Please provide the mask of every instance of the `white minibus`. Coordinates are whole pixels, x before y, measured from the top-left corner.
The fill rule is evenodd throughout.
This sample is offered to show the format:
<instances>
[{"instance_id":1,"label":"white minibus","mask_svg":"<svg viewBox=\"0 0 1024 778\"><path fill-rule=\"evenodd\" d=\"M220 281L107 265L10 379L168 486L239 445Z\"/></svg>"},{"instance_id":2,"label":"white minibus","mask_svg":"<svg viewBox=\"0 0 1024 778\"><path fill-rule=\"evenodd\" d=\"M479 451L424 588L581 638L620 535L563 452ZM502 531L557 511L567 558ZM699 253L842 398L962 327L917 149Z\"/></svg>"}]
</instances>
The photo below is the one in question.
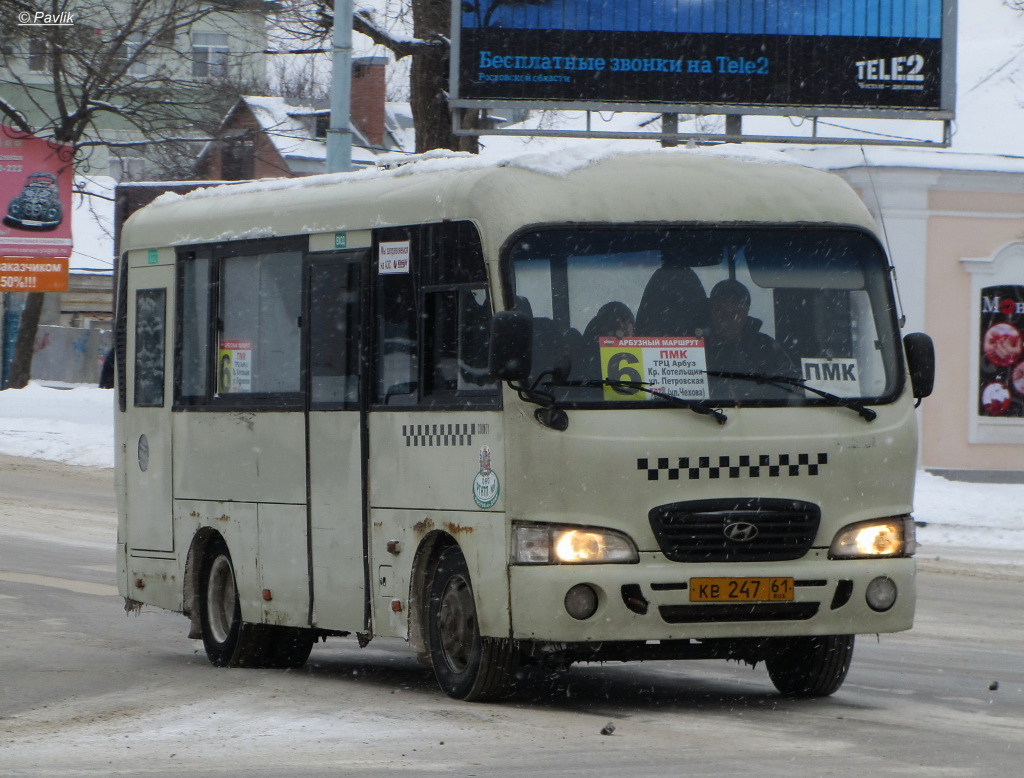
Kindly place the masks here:
<instances>
[{"instance_id":1,"label":"white minibus","mask_svg":"<svg viewBox=\"0 0 1024 778\"><path fill-rule=\"evenodd\" d=\"M402 637L453 699L477 700L502 696L538 668L564 668L577 661L715 658L762 664L783 695L826 696L841 687L858 634L908 630L915 610L913 495L917 446L915 405L932 390L935 354L926 334L903 335L891 264L860 198L837 176L795 165L679 148L590 159L528 157L490 165L475 158L425 159L399 168L212 187L182 196L167 194L132 216L122 232L117 314L118 582L128 608L146 604L183 613L216 666L293 667L304 664L318 638Z\"/></svg>"}]
</instances>

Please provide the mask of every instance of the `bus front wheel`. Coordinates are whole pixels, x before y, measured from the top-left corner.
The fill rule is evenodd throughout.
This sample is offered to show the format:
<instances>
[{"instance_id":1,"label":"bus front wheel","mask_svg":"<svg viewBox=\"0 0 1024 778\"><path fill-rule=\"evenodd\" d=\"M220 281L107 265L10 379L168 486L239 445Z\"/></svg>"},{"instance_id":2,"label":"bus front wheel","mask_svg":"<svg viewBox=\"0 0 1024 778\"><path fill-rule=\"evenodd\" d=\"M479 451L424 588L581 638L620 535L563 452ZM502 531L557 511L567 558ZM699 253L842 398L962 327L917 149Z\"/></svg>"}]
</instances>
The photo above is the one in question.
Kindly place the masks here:
<instances>
[{"instance_id":1,"label":"bus front wheel","mask_svg":"<svg viewBox=\"0 0 1024 778\"><path fill-rule=\"evenodd\" d=\"M451 698L469 701L492 699L509 691L518 656L511 640L480 636L471 580L465 558L458 547L452 546L442 552L437 561L431 582L428 615L428 631L432 667L441 689Z\"/></svg>"},{"instance_id":2,"label":"bus front wheel","mask_svg":"<svg viewBox=\"0 0 1024 778\"><path fill-rule=\"evenodd\" d=\"M845 679L851 663L855 639L853 635L837 635L787 638L776 641L765 660L766 666L770 679L780 693L795 697L820 697L829 696L839 689Z\"/></svg>"},{"instance_id":3,"label":"bus front wheel","mask_svg":"<svg viewBox=\"0 0 1024 778\"><path fill-rule=\"evenodd\" d=\"M261 625L242 622L237 588L230 553L222 538L216 538L208 544L203 555L200 570L199 607L202 637L206 654L213 665L219 667L259 667L265 665L268 645L267 636Z\"/></svg>"}]
</instances>

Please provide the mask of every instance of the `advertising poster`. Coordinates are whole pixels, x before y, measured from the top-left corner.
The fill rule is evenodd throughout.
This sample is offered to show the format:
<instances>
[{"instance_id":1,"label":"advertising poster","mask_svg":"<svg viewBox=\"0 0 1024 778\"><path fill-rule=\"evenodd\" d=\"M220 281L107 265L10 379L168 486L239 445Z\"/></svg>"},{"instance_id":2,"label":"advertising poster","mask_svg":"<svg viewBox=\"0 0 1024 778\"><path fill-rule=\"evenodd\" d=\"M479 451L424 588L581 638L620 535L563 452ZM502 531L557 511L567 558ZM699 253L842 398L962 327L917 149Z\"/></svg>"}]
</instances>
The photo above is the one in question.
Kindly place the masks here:
<instances>
[{"instance_id":1,"label":"advertising poster","mask_svg":"<svg viewBox=\"0 0 1024 778\"><path fill-rule=\"evenodd\" d=\"M1024 417L1024 332L1024 286L1004 285L982 288L980 304L979 413L981 417Z\"/></svg>"},{"instance_id":2,"label":"advertising poster","mask_svg":"<svg viewBox=\"0 0 1024 778\"><path fill-rule=\"evenodd\" d=\"M0 243L0 258L36 258L65 259L71 257L72 247L71 216L72 165L72 151L70 147L29 136L5 125L0 125Z\"/></svg>"},{"instance_id":3,"label":"advertising poster","mask_svg":"<svg viewBox=\"0 0 1024 778\"><path fill-rule=\"evenodd\" d=\"M457 42L457 100L486 100L699 105L813 106L879 110L951 111L952 105L943 105L943 0L625 0L464 0L453 37Z\"/></svg>"},{"instance_id":4,"label":"advertising poster","mask_svg":"<svg viewBox=\"0 0 1024 778\"><path fill-rule=\"evenodd\" d=\"M247 393L252 391L252 341L225 340L220 343L218 355L218 382L219 392L223 394L234 393Z\"/></svg>"}]
</instances>

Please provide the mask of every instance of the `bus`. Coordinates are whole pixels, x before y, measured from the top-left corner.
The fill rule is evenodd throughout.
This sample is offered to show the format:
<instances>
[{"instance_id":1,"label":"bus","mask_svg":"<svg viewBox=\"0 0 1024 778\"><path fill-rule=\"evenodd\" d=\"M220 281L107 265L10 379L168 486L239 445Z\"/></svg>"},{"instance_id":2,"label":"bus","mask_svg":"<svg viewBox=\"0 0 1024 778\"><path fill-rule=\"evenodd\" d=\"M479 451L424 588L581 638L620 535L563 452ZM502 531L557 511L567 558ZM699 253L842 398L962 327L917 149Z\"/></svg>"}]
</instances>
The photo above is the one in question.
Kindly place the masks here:
<instances>
[{"instance_id":1,"label":"bus","mask_svg":"<svg viewBox=\"0 0 1024 778\"><path fill-rule=\"evenodd\" d=\"M915 613L915 524L911 514L917 451L915 408L932 389L933 343L924 333L905 334L892 269L867 209L842 179L823 171L702 150L665 150L589 159L526 157L490 164L475 158L423 159L399 168L220 186L160 198L131 217L122 231L117 304L117 404L118 583L128 609L149 605L182 613L214 666L299 667L327 637L400 638L432 669L443 692L462 701L500 697L542 671L579 662L718 658L762 665L784 695L819 696L835 693L847 675L856 634L909 630Z\"/></svg>"}]
</instances>

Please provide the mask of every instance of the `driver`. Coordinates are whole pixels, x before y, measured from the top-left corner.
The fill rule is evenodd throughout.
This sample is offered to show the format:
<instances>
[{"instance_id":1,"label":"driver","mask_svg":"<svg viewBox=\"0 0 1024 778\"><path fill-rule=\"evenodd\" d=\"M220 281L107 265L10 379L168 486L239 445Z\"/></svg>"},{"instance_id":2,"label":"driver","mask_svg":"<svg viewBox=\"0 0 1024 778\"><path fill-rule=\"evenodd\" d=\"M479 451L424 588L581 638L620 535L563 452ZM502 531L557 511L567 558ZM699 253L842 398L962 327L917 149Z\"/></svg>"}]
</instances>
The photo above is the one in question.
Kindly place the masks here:
<instances>
[{"instance_id":1,"label":"driver","mask_svg":"<svg viewBox=\"0 0 1024 778\"><path fill-rule=\"evenodd\" d=\"M711 331L706 334L705 344L708 369L714 371L796 377L798 373L791 359L772 337L760 331L761 321L749 316L750 293L742 283L733 279L720 281L709 294Z\"/></svg>"}]
</instances>

